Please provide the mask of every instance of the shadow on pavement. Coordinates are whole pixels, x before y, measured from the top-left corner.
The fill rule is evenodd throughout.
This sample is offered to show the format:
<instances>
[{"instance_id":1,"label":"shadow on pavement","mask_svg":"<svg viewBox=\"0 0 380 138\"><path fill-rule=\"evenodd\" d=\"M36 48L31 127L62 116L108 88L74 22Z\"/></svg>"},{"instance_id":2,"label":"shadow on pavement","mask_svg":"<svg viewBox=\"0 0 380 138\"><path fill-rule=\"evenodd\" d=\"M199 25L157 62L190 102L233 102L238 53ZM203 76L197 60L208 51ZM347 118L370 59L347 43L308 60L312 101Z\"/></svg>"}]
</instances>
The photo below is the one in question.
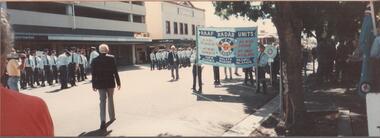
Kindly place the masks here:
<instances>
[{"instance_id":1,"label":"shadow on pavement","mask_svg":"<svg viewBox=\"0 0 380 138\"><path fill-rule=\"evenodd\" d=\"M80 136L107 136L113 131L111 130L102 129L98 129L93 131L88 132L84 132L79 135Z\"/></svg>"},{"instance_id":2,"label":"shadow on pavement","mask_svg":"<svg viewBox=\"0 0 380 138\"><path fill-rule=\"evenodd\" d=\"M244 108L245 113L251 114L271 100L272 98L276 96L278 92L276 91L267 83L268 85L267 92L266 94L260 93L256 93L255 90L256 88L253 86L244 86L239 84L235 84L231 85L230 84L217 86L223 88L225 88L228 93L228 94L221 95L217 94L207 94L207 92L203 92L202 94L196 94L197 96L197 101L207 101L218 102L239 103L243 103L245 106L245 110ZM238 79L236 80L228 80L229 82L233 81L236 82L240 82L243 80Z\"/></svg>"},{"instance_id":3,"label":"shadow on pavement","mask_svg":"<svg viewBox=\"0 0 380 138\"><path fill-rule=\"evenodd\" d=\"M45 92L48 93L56 93L62 91L62 89L56 89L51 91Z\"/></svg>"},{"instance_id":4,"label":"shadow on pavement","mask_svg":"<svg viewBox=\"0 0 380 138\"><path fill-rule=\"evenodd\" d=\"M166 133L162 133L156 136L159 137L182 137L179 135L175 135L169 134L167 131Z\"/></svg>"},{"instance_id":5,"label":"shadow on pavement","mask_svg":"<svg viewBox=\"0 0 380 138\"><path fill-rule=\"evenodd\" d=\"M143 70L144 68L143 69L144 65L129 65L127 66L118 66L118 70L119 72L133 70Z\"/></svg>"}]
</instances>

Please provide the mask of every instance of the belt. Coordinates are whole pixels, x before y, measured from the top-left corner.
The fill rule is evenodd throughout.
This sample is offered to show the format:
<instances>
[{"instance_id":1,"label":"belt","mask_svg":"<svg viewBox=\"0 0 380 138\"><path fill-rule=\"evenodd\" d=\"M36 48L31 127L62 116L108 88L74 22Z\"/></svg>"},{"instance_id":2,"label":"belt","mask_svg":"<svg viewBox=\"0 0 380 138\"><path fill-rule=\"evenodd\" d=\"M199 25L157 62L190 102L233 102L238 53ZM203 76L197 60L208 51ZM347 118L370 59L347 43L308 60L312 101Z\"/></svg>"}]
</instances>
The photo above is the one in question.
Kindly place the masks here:
<instances>
[{"instance_id":1,"label":"belt","mask_svg":"<svg viewBox=\"0 0 380 138\"><path fill-rule=\"evenodd\" d=\"M18 78L21 76L8 76L11 77L17 77L15 78L19 77Z\"/></svg>"}]
</instances>

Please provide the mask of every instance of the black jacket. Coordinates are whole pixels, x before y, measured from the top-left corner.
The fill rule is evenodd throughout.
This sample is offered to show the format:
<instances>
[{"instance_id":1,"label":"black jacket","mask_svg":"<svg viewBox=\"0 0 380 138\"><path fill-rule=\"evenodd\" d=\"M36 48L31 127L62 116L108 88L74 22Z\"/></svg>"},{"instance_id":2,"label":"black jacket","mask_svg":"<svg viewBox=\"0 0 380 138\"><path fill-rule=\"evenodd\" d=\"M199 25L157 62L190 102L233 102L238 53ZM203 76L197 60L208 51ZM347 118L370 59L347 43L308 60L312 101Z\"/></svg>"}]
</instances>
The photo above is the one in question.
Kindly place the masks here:
<instances>
[{"instance_id":1,"label":"black jacket","mask_svg":"<svg viewBox=\"0 0 380 138\"><path fill-rule=\"evenodd\" d=\"M120 80L117 69L116 63L113 55L110 55L100 54L98 57L94 58L91 65L92 73L92 84L93 88L100 89L115 88L115 79L118 86L119 84L120 86Z\"/></svg>"},{"instance_id":2,"label":"black jacket","mask_svg":"<svg viewBox=\"0 0 380 138\"><path fill-rule=\"evenodd\" d=\"M179 61L178 53L175 53L175 54L172 52L171 51L168 55L168 60L170 65L173 65L174 63L174 57L176 59L176 63L180 62Z\"/></svg>"}]
</instances>

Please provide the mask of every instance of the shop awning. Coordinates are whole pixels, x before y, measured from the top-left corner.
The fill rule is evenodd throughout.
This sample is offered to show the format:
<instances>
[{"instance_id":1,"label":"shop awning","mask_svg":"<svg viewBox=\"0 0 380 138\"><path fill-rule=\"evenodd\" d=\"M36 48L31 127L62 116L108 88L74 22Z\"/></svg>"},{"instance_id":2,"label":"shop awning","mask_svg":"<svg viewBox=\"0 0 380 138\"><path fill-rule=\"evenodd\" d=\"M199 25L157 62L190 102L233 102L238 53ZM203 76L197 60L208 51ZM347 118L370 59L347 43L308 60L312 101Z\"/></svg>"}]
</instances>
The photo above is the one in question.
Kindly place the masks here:
<instances>
[{"instance_id":1,"label":"shop awning","mask_svg":"<svg viewBox=\"0 0 380 138\"><path fill-rule=\"evenodd\" d=\"M103 41L122 42L151 42L152 40L148 38L124 37L126 36L112 36L92 35L82 35L62 34L51 34L31 33L15 33L15 36L16 40L32 40L59 41Z\"/></svg>"}]
</instances>

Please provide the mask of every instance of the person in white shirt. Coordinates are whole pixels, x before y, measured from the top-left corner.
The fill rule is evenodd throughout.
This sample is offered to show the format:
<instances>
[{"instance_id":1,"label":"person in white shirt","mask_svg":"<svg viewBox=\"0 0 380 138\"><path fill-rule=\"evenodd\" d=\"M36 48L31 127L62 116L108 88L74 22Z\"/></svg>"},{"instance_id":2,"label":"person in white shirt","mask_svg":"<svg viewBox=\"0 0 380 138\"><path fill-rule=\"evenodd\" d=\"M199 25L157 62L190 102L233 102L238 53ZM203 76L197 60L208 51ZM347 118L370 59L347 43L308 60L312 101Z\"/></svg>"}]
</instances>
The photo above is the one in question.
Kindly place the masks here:
<instances>
[{"instance_id":1,"label":"person in white shirt","mask_svg":"<svg viewBox=\"0 0 380 138\"><path fill-rule=\"evenodd\" d=\"M55 80L55 83L58 83L58 71L57 62L57 58L56 54L57 54L55 50L52 50L51 53L50 58L51 56L51 64L53 80Z\"/></svg>"},{"instance_id":2,"label":"person in white shirt","mask_svg":"<svg viewBox=\"0 0 380 138\"><path fill-rule=\"evenodd\" d=\"M161 55L162 57L162 53L163 52L160 51L156 52L156 57L158 66L158 70L161 70L162 66L162 60Z\"/></svg>"},{"instance_id":3,"label":"person in white shirt","mask_svg":"<svg viewBox=\"0 0 380 138\"><path fill-rule=\"evenodd\" d=\"M35 56L32 56L29 49L27 51L26 49L26 54L27 54L25 62L25 70L26 82L31 88L35 88L33 82L34 84L34 82L33 78L34 80L33 74L34 76L33 72L35 68L34 57Z\"/></svg>"},{"instance_id":4,"label":"person in white shirt","mask_svg":"<svg viewBox=\"0 0 380 138\"><path fill-rule=\"evenodd\" d=\"M87 59L85 59L82 51L78 50L77 52L78 60L78 67L79 67L77 71L77 78L78 82L86 80L83 78L85 78L84 76L85 72L84 68L85 60Z\"/></svg>"},{"instance_id":5,"label":"person in white shirt","mask_svg":"<svg viewBox=\"0 0 380 138\"><path fill-rule=\"evenodd\" d=\"M69 59L68 72L68 82L69 82L71 86L76 86L76 77L75 77L77 69L78 69L78 62L79 62L77 53L76 52L75 53L76 49L75 47L72 47L70 53Z\"/></svg>"},{"instance_id":6,"label":"person in white shirt","mask_svg":"<svg viewBox=\"0 0 380 138\"><path fill-rule=\"evenodd\" d=\"M91 51L89 59L89 64L91 65L93 59L99 56L99 53L97 52L95 47L91 47Z\"/></svg>"},{"instance_id":7,"label":"person in white shirt","mask_svg":"<svg viewBox=\"0 0 380 138\"><path fill-rule=\"evenodd\" d=\"M190 58L190 62L193 63L192 73L193 75L193 88L192 86L193 92L203 93L202 92L202 71L203 67L198 63L196 52L192 53L192 54ZM196 85L197 79L196 79L198 76L198 92L196 89Z\"/></svg>"},{"instance_id":8,"label":"person in white shirt","mask_svg":"<svg viewBox=\"0 0 380 138\"><path fill-rule=\"evenodd\" d=\"M154 70L155 69L156 57L154 52L153 50L150 54L150 58L151 64L150 62L151 66L151 70Z\"/></svg>"},{"instance_id":9,"label":"person in white shirt","mask_svg":"<svg viewBox=\"0 0 380 138\"><path fill-rule=\"evenodd\" d=\"M81 55L81 56L83 59L84 73L83 75L84 79L87 79L87 74L89 70L89 66L90 66L88 62L87 58L84 54L83 52Z\"/></svg>"},{"instance_id":10,"label":"person in white shirt","mask_svg":"<svg viewBox=\"0 0 380 138\"><path fill-rule=\"evenodd\" d=\"M43 61L41 57L43 56L39 55L36 57L37 64L36 69L38 69L38 77L40 82L41 80L41 87L45 87L44 80L44 74L45 76L44 69L44 65ZM39 82L38 83L39 85Z\"/></svg>"},{"instance_id":11,"label":"person in white shirt","mask_svg":"<svg viewBox=\"0 0 380 138\"><path fill-rule=\"evenodd\" d=\"M60 81L59 81L61 84L61 89L65 89L69 87L67 86L68 78L68 66L70 62L69 63L69 58L70 54L69 50L65 50L65 52L58 56L57 62L57 66L59 70L59 75Z\"/></svg>"},{"instance_id":12,"label":"person in white shirt","mask_svg":"<svg viewBox=\"0 0 380 138\"><path fill-rule=\"evenodd\" d=\"M41 58L41 59L43 63L44 77L43 75L42 82L42 86L45 86L45 80L47 81L49 85L52 85L53 78L52 73L51 67L53 60L52 62L51 56L50 58L51 52L49 50L45 49L45 50L42 57Z\"/></svg>"}]
</instances>

